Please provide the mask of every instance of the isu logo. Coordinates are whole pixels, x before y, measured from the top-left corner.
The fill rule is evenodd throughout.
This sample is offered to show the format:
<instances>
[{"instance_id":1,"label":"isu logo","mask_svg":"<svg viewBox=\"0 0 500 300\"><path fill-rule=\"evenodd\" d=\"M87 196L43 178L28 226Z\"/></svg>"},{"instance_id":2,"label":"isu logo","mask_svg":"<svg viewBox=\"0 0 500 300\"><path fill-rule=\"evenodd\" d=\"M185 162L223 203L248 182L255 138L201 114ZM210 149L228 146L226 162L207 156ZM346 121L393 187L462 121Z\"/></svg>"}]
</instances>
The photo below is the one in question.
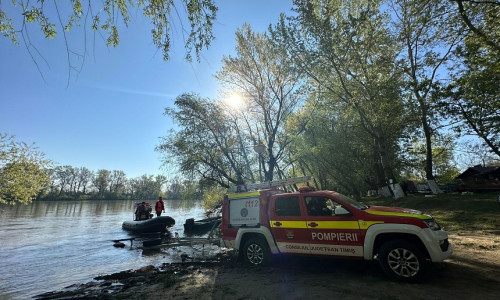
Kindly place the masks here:
<instances>
[{"instance_id":1,"label":"isu logo","mask_svg":"<svg viewBox=\"0 0 500 300\"><path fill-rule=\"evenodd\" d=\"M242 217L246 217L248 214L248 210L246 208L242 208L240 212L240 213Z\"/></svg>"}]
</instances>

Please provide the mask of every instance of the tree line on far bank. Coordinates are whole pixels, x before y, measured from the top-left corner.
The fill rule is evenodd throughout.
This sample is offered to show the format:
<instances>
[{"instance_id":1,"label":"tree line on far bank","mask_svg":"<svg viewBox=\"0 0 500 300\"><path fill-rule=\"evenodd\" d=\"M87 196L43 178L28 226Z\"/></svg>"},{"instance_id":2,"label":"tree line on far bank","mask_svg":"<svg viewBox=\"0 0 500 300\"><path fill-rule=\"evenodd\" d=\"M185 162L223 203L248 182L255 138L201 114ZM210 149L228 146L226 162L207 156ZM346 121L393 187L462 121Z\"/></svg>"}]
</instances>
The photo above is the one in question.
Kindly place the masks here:
<instances>
[{"instance_id":1,"label":"tree line on far bank","mask_svg":"<svg viewBox=\"0 0 500 300\"><path fill-rule=\"evenodd\" d=\"M92 171L85 167L75 167L67 165L51 168L46 170L50 180L46 188L38 195L37 200L72 200L95 199L115 200L122 199L148 200L157 199L160 195L166 199L180 199L185 186L180 180L174 179L170 183L165 175L151 175L145 174L135 178L127 178L126 172L119 170L111 170L101 169L96 171Z\"/></svg>"},{"instance_id":2,"label":"tree line on far bank","mask_svg":"<svg viewBox=\"0 0 500 300\"><path fill-rule=\"evenodd\" d=\"M183 196L198 199L200 195L196 186L187 181L183 181L177 178L169 180L163 175L151 175L145 174L135 178L128 178L124 171L118 170L108 170L102 169L93 171L85 167L75 167L68 165L56 166L34 145L29 145L23 142L16 141L14 136L0 133L0 203L13 204L19 203L27 204L34 200L116 200L120 199L143 200L153 200L161 196L165 199L181 199Z\"/></svg>"}]
</instances>

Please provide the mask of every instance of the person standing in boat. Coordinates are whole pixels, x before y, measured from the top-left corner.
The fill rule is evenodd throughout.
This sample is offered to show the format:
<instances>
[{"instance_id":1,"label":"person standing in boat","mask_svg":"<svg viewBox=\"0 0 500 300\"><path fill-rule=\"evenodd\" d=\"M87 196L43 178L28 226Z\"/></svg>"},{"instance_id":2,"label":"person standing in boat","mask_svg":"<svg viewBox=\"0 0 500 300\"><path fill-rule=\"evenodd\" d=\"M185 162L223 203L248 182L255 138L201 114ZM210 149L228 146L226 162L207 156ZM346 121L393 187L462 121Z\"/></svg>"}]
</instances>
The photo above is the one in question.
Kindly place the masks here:
<instances>
[{"instance_id":1,"label":"person standing in boat","mask_svg":"<svg viewBox=\"0 0 500 300\"><path fill-rule=\"evenodd\" d=\"M150 213L147 211L146 204L147 203L143 202L142 203L138 205L135 212L136 216L136 220L144 220L149 218L145 215Z\"/></svg>"},{"instance_id":2,"label":"person standing in boat","mask_svg":"<svg viewBox=\"0 0 500 300\"><path fill-rule=\"evenodd\" d=\"M162 212L165 212L165 207L164 202L162 198L160 196L155 205L155 210L158 218L159 217L160 217Z\"/></svg>"}]
</instances>

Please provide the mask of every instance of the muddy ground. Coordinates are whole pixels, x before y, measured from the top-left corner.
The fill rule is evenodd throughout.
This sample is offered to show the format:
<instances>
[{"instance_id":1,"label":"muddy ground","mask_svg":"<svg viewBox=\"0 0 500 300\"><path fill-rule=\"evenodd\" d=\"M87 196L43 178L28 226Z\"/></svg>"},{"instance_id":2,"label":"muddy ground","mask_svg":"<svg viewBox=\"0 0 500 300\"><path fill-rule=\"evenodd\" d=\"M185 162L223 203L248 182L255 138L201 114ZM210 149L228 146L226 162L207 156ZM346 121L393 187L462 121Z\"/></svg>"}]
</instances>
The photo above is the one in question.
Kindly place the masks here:
<instances>
[{"instance_id":1,"label":"muddy ground","mask_svg":"<svg viewBox=\"0 0 500 300\"><path fill-rule=\"evenodd\" d=\"M97 278L93 281L86 284L69 287L62 291L50 292L37 296L37 299L191 299L358 299L447 299L500 299L500 235L489 233L480 234L452 234L449 239L454 248L454 255L443 263L434 264L428 277L421 283L410 284L391 281L384 276L376 262L349 260L309 258L283 257L275 258L269 267L248 267L230 255L219 255L203 262L193 262L188 259L183 263L165 264L157 268L150 266L134 271L127 271Z\"/></svg>"}]
</instances>

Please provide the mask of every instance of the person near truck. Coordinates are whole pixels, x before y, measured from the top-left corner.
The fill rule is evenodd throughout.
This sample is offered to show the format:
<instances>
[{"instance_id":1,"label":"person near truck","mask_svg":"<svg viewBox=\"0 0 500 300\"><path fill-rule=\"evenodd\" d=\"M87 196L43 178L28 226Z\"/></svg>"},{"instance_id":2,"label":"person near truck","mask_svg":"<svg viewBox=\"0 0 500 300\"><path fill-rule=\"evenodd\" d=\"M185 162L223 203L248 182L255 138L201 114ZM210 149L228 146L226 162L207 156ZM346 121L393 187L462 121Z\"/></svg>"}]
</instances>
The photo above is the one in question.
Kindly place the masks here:
<instances>
[{"instance_id":1,"label":"person near truck","mask_svg":"<svg viewBox=\"0 0 500 300\"><path fill-rule=\"evenodd\" d=\"M155 210L158 218L159 217L160 217L162 212L165 212L165 207L164 202L162 198L160 196L155 205Z\"/></svg>"}]
</instances>

